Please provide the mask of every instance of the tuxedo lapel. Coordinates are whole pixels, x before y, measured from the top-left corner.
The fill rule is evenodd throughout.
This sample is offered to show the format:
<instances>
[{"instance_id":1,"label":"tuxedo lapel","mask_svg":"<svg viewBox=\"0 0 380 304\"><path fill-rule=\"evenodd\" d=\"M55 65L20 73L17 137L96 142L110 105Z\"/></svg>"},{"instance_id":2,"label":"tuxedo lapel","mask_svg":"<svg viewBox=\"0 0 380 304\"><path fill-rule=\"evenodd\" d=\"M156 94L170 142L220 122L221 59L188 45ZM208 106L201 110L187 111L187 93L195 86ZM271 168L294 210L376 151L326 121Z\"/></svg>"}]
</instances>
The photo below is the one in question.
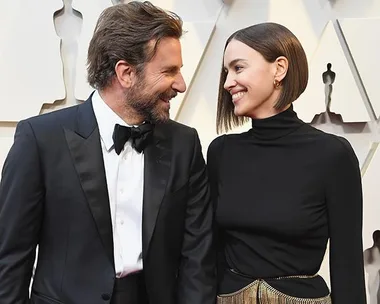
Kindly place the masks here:
<instances>
[{"instance_id":1,"label":"tuxedo lapel","mask_svg":"<svg viewBox=\"0 0 380 304\"><path fill-rule=\"evenodd\" d=\"M143 257L146 256L156 223L159 211L165 192L166 187L170 172L171 160L171 137L165 136L164 133L163 126L158 125L155 127L154 134L153 143L145 148L144 153L144 184L143 207L143 225L142 229L143 241Z\"/></svg>"},{"instance_id":2,"label":"tuxedo lapel","mask_svg":"<svg viewBox=\"0 0 380 304\"><path fill-rule=\"evenodd\" d=\"M113 244L113 235L108 193L104 164L100 141L100 135L92 105L91 98L78 107L77 120L75 130L64 129L66 139L73 161L89 206L96 224L98 231L106 252L113 266L114 265Z\"/></svg>"}]
</instances>

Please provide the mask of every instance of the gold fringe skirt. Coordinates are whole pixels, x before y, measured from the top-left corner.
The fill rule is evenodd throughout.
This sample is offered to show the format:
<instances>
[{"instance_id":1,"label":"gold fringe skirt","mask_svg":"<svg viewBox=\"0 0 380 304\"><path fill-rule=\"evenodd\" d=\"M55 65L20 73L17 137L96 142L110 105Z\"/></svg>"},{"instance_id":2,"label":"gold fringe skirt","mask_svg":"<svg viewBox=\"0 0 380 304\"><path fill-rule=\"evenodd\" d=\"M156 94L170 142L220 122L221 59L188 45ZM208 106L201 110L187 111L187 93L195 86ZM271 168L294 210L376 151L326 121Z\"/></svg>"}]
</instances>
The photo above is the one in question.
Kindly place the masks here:
<instances>
[{"instance_id":1,"label":"gold fringe skirt","mask_svg":"<svg viewBox=\"0 0 380 304\"><path fill-rule=\"evenodd\" d=\"M330 295L324 297L318 298L300 298L287 295L281 292L274 288L265 281L260 279L261 280L256 280L247 286L233 293L219 295L217 298L217 304L332 304Z\"/></svg>"}]
</instances>

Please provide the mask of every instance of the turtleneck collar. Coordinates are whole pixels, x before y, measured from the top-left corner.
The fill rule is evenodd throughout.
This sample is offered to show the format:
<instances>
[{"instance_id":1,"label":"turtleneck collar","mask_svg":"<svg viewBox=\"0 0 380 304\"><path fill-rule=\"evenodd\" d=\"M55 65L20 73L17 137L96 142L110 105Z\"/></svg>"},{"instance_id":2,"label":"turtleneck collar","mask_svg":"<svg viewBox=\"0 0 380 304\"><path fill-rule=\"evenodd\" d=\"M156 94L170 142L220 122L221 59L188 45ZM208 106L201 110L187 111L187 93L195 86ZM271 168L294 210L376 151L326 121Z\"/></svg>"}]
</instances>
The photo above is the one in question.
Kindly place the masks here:
<instances>
[{"instance_id":1,"label":"turtleneck collar","mask_svg":"<svg viewBox=\"0 0 380 304\"><path fill-rule=\"evenodd\" d=\"M283 137L291 133L296 130L300 127L306 123L299 119L293 109L292 104L288 109L273 116L267 118L261 119L252 119L252 128L247 132L256 138L262 140L271 140Z\"/></svg>"}]
</instances>

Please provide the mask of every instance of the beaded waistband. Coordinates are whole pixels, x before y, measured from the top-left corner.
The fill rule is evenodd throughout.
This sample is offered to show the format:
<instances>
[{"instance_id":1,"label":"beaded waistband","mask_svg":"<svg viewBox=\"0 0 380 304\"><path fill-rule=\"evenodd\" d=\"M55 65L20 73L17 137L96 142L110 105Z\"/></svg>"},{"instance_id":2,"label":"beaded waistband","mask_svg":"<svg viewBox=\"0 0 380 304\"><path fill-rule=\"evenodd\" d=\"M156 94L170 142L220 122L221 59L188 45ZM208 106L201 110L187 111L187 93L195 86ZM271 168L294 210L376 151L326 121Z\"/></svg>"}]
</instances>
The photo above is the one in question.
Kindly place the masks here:
<instances>
[{"instance_id":1,"label":"beaded waistband","mask_svg":"<svg viewBox=\"0 0 380 304\"><path fill-rule=\"evenodd\" d=\"M229 268L230 271L235 274L240 276L248 278L252 280L261 280L259 279L266 280L273 280L292 279L307 279L314 278L318 276L318 274L308 275L292 275L286 276L270 277L260 278L249 276L251 275L244 274L240 272L235 269L231 268Z\"/></svg>"}]
</instances>

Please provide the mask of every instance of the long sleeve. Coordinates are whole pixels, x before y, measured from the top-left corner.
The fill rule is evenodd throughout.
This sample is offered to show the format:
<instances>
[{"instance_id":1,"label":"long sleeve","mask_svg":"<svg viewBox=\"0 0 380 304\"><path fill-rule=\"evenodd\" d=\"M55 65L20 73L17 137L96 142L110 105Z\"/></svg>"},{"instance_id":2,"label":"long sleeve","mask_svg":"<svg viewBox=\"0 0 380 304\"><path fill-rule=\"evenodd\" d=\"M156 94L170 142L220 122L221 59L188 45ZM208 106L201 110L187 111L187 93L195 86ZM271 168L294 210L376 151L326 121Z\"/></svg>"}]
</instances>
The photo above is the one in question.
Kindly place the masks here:
<instances>
[{"instance_id":1,"label":"long sleeve","mask_svg":"<svg viewBox=\"0 0 380 304\"><path fill-rule=\"evenodd\" d=\"M35 255L35 251L42 219L42 205L44 194L38 151L36 141L31 127L28 122L20 122L16 130L15 140L6 160L2 172L2 178L0 186L0 304L25 304L29 302L29 287Z\"/></svg>"},{"instance_id":2,"label":"long sleeve","mask_svg":"<svg viewBox=\"0 0 380 304\"><path fill-rule=\"evenodd\" d=\"M213 244L213 236L212 232L213 216L208 178L205 163L202 154L200 142L196 131L194 131L194 149L193 158L191 164L191 174L189 178L189 190L185 226L185 232L182 250L182 259L181 268L179 272L179 284L178 293L179 303L184 304L215 304L216 294L215 263L215 258Z\"/></svg>"},{"instance_id":3,"label":"long sleeve","mask_svg":"<svg viewBox=\"0 0 380 304\"><path fill-rule=\"evenodd\" d=\"M207 155L207 166L210 183L211 197L213 208L214 218L216 218L216 212L217 208L219 181L222 155L223 151L225 136L221 136L212 141L208 148ZM222 234L217 224L216 220L214 220L213 225L214 242L214 246L216 250L216 259L218 264L223 260L222 253L223 255L223 245ZM218 270L218 265L217 266L217 279L221 275Z\"/></svg>"},{"instance_id":4,"label":"long sleeve","mask_svg":"<svg viewBox=\"0 0 380 304\"><path fill-rule=\"evenodd\" d=\"M328 220L330 240L330 268L332 299L333 304L366 304L363 261L362 228L363 203L362 200L362 191L360 170L357 159L349 143L344 138L338 138L336 153L330 157L327 165L330 166L330 175L327 181L326 188L326 198L328 210Z\"/></svg>"},{"instance_id":5,"label":"long sleeve","mask_svg":"<svg viewBox=\"0 0 380 304\"><path fill-rule=\"evenodd\" d=\"M221 136L212 141L208 148L207 155L207 166L210 183L211 193L214 209L215 212L216 204L215 206L218 193L218 182L220 162L222 151L223 146L225 137Z\"/></svg>"}]
</instances>

